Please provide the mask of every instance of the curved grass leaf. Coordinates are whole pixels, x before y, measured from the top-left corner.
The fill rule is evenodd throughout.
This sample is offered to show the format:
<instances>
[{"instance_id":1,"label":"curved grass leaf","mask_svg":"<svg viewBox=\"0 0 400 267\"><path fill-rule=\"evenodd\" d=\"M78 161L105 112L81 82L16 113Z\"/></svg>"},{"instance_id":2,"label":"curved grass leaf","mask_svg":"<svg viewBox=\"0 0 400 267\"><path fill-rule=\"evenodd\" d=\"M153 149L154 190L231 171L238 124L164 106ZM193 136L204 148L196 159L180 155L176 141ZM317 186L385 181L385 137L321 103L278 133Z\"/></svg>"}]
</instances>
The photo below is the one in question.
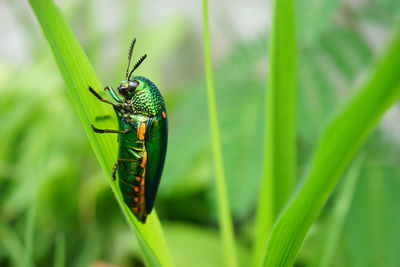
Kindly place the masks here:
<instances>
[{"instance_id":1,"label":"curved grass leaf","mask_svg":"<svg viewBox=\"0 0 400 267\"><path fill-rule=\"evenodd\" d=\"M137 221L133 215L124 203L120 192L116 183L112 182L111 178L111 172L116 156L117 145L116 136L110 135L95 135L91 128L90 124L95 124L100 127L109 128L116 128L115 121L101 122L95 121L95 117L107 115L114 116L113 111L111 107L98 101L87 89L89 85L99 92L102 90L102 86L79 43L54 3L50 0L29 0L30 4L34 11L43 31L51 48L72 100L73 105L79 116L95 153L107 177L111 187L122 210L130 225L135 231L143 252L145 262L149 266L172 266L171 261L159 221L155 211L148 217L147 223L143 225Z\"/></svg>"},{"instance_id":2,"label":"curved grass leaf","mask_svg":"<svg viewBox=\"0 0 400 267\"><path fill-rule=\"evenodd\" d=\"M317 146L307 177L297 193L279 217L271 232L267 242L265 258L263 264L265 266L291 266L294 262L298 251L310 226L317 216L344 171L359 148L385 111L400 97L400 79L398 72L400 65L400 30L396 35L384 58L378 65L368 82L358 92L334 117L324 130Z\"/></svg>"}]
</instances>

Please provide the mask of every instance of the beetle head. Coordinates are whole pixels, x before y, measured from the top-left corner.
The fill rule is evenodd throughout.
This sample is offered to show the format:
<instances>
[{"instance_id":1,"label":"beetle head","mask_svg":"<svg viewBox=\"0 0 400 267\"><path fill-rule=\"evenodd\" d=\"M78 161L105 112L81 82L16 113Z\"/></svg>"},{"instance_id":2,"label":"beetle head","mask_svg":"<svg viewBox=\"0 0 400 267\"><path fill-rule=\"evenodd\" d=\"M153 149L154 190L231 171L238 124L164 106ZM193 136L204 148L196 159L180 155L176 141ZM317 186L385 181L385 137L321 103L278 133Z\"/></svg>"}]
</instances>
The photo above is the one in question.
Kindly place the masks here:
<instances>
[{"instance_id":1,"label":"beetle head","mask_svg":"<svg viewBox=\"0 0 400 267\"><path fill-rule=\"evenodd\" d=\"M117 88L119 95L123 97L124 99L129 100L133 97L135 93L143 88L143 82L134 79L132 80L126 81L122 81Z\"/></svg>"},{"instance_id":2,"label":"beetle head","mask_svg":"<svg viewBox=\"0 0 400 267\"><path fill-rule=\"evenodd\" d=\"M136 41L134 38L130 45L129 49L128 58L128 64L126 72L126 80L121 82L118 87L118 91L119 95L123 97L124 99L128 100L132 99L132 98L136 91L140 90L144 88L144 83L138 80L134 78L136 77L131 78L133 73L141 64L145 59L147 56L146 54L139 59L131 70L130 69L130 65L132 57L133 51Z\"/></svg>"}]
</instances>

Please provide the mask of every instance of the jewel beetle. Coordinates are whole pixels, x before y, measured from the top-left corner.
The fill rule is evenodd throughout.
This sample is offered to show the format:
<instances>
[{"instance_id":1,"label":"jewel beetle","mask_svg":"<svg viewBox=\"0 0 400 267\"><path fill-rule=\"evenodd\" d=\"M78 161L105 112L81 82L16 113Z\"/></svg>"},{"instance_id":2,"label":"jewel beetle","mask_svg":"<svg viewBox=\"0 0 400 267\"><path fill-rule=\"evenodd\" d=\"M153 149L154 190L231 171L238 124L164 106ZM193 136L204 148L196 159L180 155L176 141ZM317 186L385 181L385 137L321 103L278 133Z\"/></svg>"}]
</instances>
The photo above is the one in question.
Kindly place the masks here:
<instances>
[{"instance_id":1,"label":"jewel beetle","mask_svg":"<svg viewBox=\"0 0 400 267\"><path fill-rule=\"evenodd\" d=\"M94 132L99 133L118 133L118 137L119 147L118 158L112 170L112 180L116 181L116 174L118 174L119 187L121 191L124 201L139 221L145 224L147 216L151 212L153 208L164 165L166 154L168 129L167 114L163 98L157 86L147 78L140 76L132 76L133 72L137 69L144 60L147 55L142 56L130 71L130 65L135 44L137 39L133 39L129 47L128 60L128 66L126 72L126 80L122 81L118 86L117 91L108 86L103 89L110 94L113 101L101 97L93 88L89 86L89 91L102 102L112 105L117 116L119 128L118 130L103 129L99 129L92 125Z\"/></svg>"}]
</instances>

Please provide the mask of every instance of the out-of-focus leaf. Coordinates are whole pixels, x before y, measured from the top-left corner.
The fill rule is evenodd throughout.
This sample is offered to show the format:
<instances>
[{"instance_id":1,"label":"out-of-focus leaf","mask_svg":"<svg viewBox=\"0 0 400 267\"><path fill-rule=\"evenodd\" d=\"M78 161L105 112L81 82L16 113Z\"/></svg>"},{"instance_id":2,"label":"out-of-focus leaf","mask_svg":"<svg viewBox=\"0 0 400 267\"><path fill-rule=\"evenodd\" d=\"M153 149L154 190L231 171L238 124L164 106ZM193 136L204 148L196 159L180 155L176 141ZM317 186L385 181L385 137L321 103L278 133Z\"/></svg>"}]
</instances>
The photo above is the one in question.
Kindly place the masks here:
<instances>
[{"instance_id":1,"label":"out-of-focus leaf","mask_svg":"<svg viewBox=\"0 0 400 267\"><path fill-rule=\"evenodd\" d=\"M363 1L358 3L354 3L354 9L358 9L358 16L365 20L386 26L386 25L394 22L399 20L400 16L400 2L396 0L387 0L383 1L375 0L370 1Z\"/></svg>"},{"instance_id":2,"label":"out-of-focus leaf","mask_svg":"<svg viewBox=\"0 0 400 267\"><path fill-rule=\"evenodd\" d=\"M298 112L299 116L298 127L301 138L306 142L308 146L314 145L314 141L327 117L333 110L334 104L340 101L352 92L351 86L358 76L371 61L372 55L369 48L365 45L365 41L358 32L341 27L329 28L325 31L321 33L321 37L314 42L309 44L301 49L299 53L299 85ZM328 43L332 43L328 48Z\"/></svg>"},{"instance_id":3,"label":"out-of-focus leaf","mask_svg":"<svg viewBox=\"0 0 400 267\"><path fill-rule=\"evenodd\" d=\"M299 32L299 36L301 36L302 42L311 42L318 37L320 33L324 31L330 24L334 16L339 9L339 8L343 0L301 0L296 2L297 6L296 10L297 26Z\"/></svg>"},{"instance_id":4,"label":"out-of-focus leaf","mask_svg":"<svg viewBox=\"0 0 400 267\"><path fill-rule=\"evenodd\" d=\"M397 249L400 247L400 242L399 238L400 234L399 226L400 222L400 216L398 212L394 212L397 208L399 200L400 190L400 170L397 161L399 155L398 150L394 147L389 149L389 145L375 139L375 145L371 147L364 169L361 174L361 178L358 183L353 202L341 241L340 248L337 254L343 259L342 262L348 266L391 266L395 267L400 265L400 256Z\"/></svg>"}]
</instances>

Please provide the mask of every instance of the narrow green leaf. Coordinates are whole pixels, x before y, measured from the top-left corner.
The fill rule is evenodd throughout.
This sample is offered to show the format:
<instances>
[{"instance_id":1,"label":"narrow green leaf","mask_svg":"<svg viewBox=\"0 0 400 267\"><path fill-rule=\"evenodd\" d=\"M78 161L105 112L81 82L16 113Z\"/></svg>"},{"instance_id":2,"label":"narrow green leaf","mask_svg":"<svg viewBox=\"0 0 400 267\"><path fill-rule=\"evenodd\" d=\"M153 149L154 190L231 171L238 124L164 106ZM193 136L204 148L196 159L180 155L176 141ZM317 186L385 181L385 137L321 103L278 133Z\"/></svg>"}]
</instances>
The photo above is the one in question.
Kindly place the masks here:
<instances>
[{"instance_id":1,"label":"narrow green leaf","mask_svg":"<svg viewBox=\"0 0 400 267\"><path fill-rule=\"evenodd\" d=\"M208 20L208 4L207 0L203 0L203 30L205 70L207 87L207 94L209 113L210 126L214 161L217 193L217 197L219 218L219 223L221 228L221 232L224 253L225 265L233 267L237 266L236 252L232 222L231 216L229 208L223 162L221 149L221 145L218 128L218 123L216 107L214 84L212 69L211 55Z\"/></svg>"},{"instance_id":2,"label":"narrow green leaf","mask_svg":"<svg viewBox=\"0 0 400 267\"><path fill-rule=\"evenodd\" d=\"M296 38L295 34L294 1L290 0L275 0L273 3L273 21L272 25L270 50L269 54L266 122L263 174L259 199L259 204L257 214L257 220L256 237L254 249L254 264L258 265L262 258L267 235L276 216L283 207L291 194L294 187L296 171L296 110L295 106L296 100Z\"/></svg>"},{"instance_id":3,"label":"narrow green leaf","mask_svg":"<svg viewBox=\"0 0 400 267\"><path fill-rule=\"evenodd\" d=\"M395 102L400 95L400 77L398 73L400 66L400 31L398 31L391 45L369 80L347 104L336 115L324 130L315 151L308 175L297 193L279 217L271 232L267 242L265 258L263 264L265 266L291 266L294 262L299 249L309 228L319 213L340 177L359 148L385 111Z\"/></svg>"},{"instance_id":4,"label":"narrow green leaf","mask_svg":"<svg viewBox=\"0 0 400 267\"><path fill-rule=\"evenodd\" d=\"M29 0L32 7L51 48L72 100L73 105L80 118L88 136L94 151L107 177L111 187L122 210L129 224L135 231L143 252L145 262L149 266L171 266L172 264L167 247L157 215L155 211L149 216L146 224L139 223L124 203L117 184L111 181L111 172L116 156L117 145L116 136L108 135L95 135L91 128L90 124L96 124L102 127L109 128L116 128L115 121L101 123L94 120L98 116L110 115L114 117L112 107L98 101L87 89L89 85L99 92L102 92L102 86L85 54L67 23L62 16L59 10L51 0Z\"/></svg>"}]
</instances>

